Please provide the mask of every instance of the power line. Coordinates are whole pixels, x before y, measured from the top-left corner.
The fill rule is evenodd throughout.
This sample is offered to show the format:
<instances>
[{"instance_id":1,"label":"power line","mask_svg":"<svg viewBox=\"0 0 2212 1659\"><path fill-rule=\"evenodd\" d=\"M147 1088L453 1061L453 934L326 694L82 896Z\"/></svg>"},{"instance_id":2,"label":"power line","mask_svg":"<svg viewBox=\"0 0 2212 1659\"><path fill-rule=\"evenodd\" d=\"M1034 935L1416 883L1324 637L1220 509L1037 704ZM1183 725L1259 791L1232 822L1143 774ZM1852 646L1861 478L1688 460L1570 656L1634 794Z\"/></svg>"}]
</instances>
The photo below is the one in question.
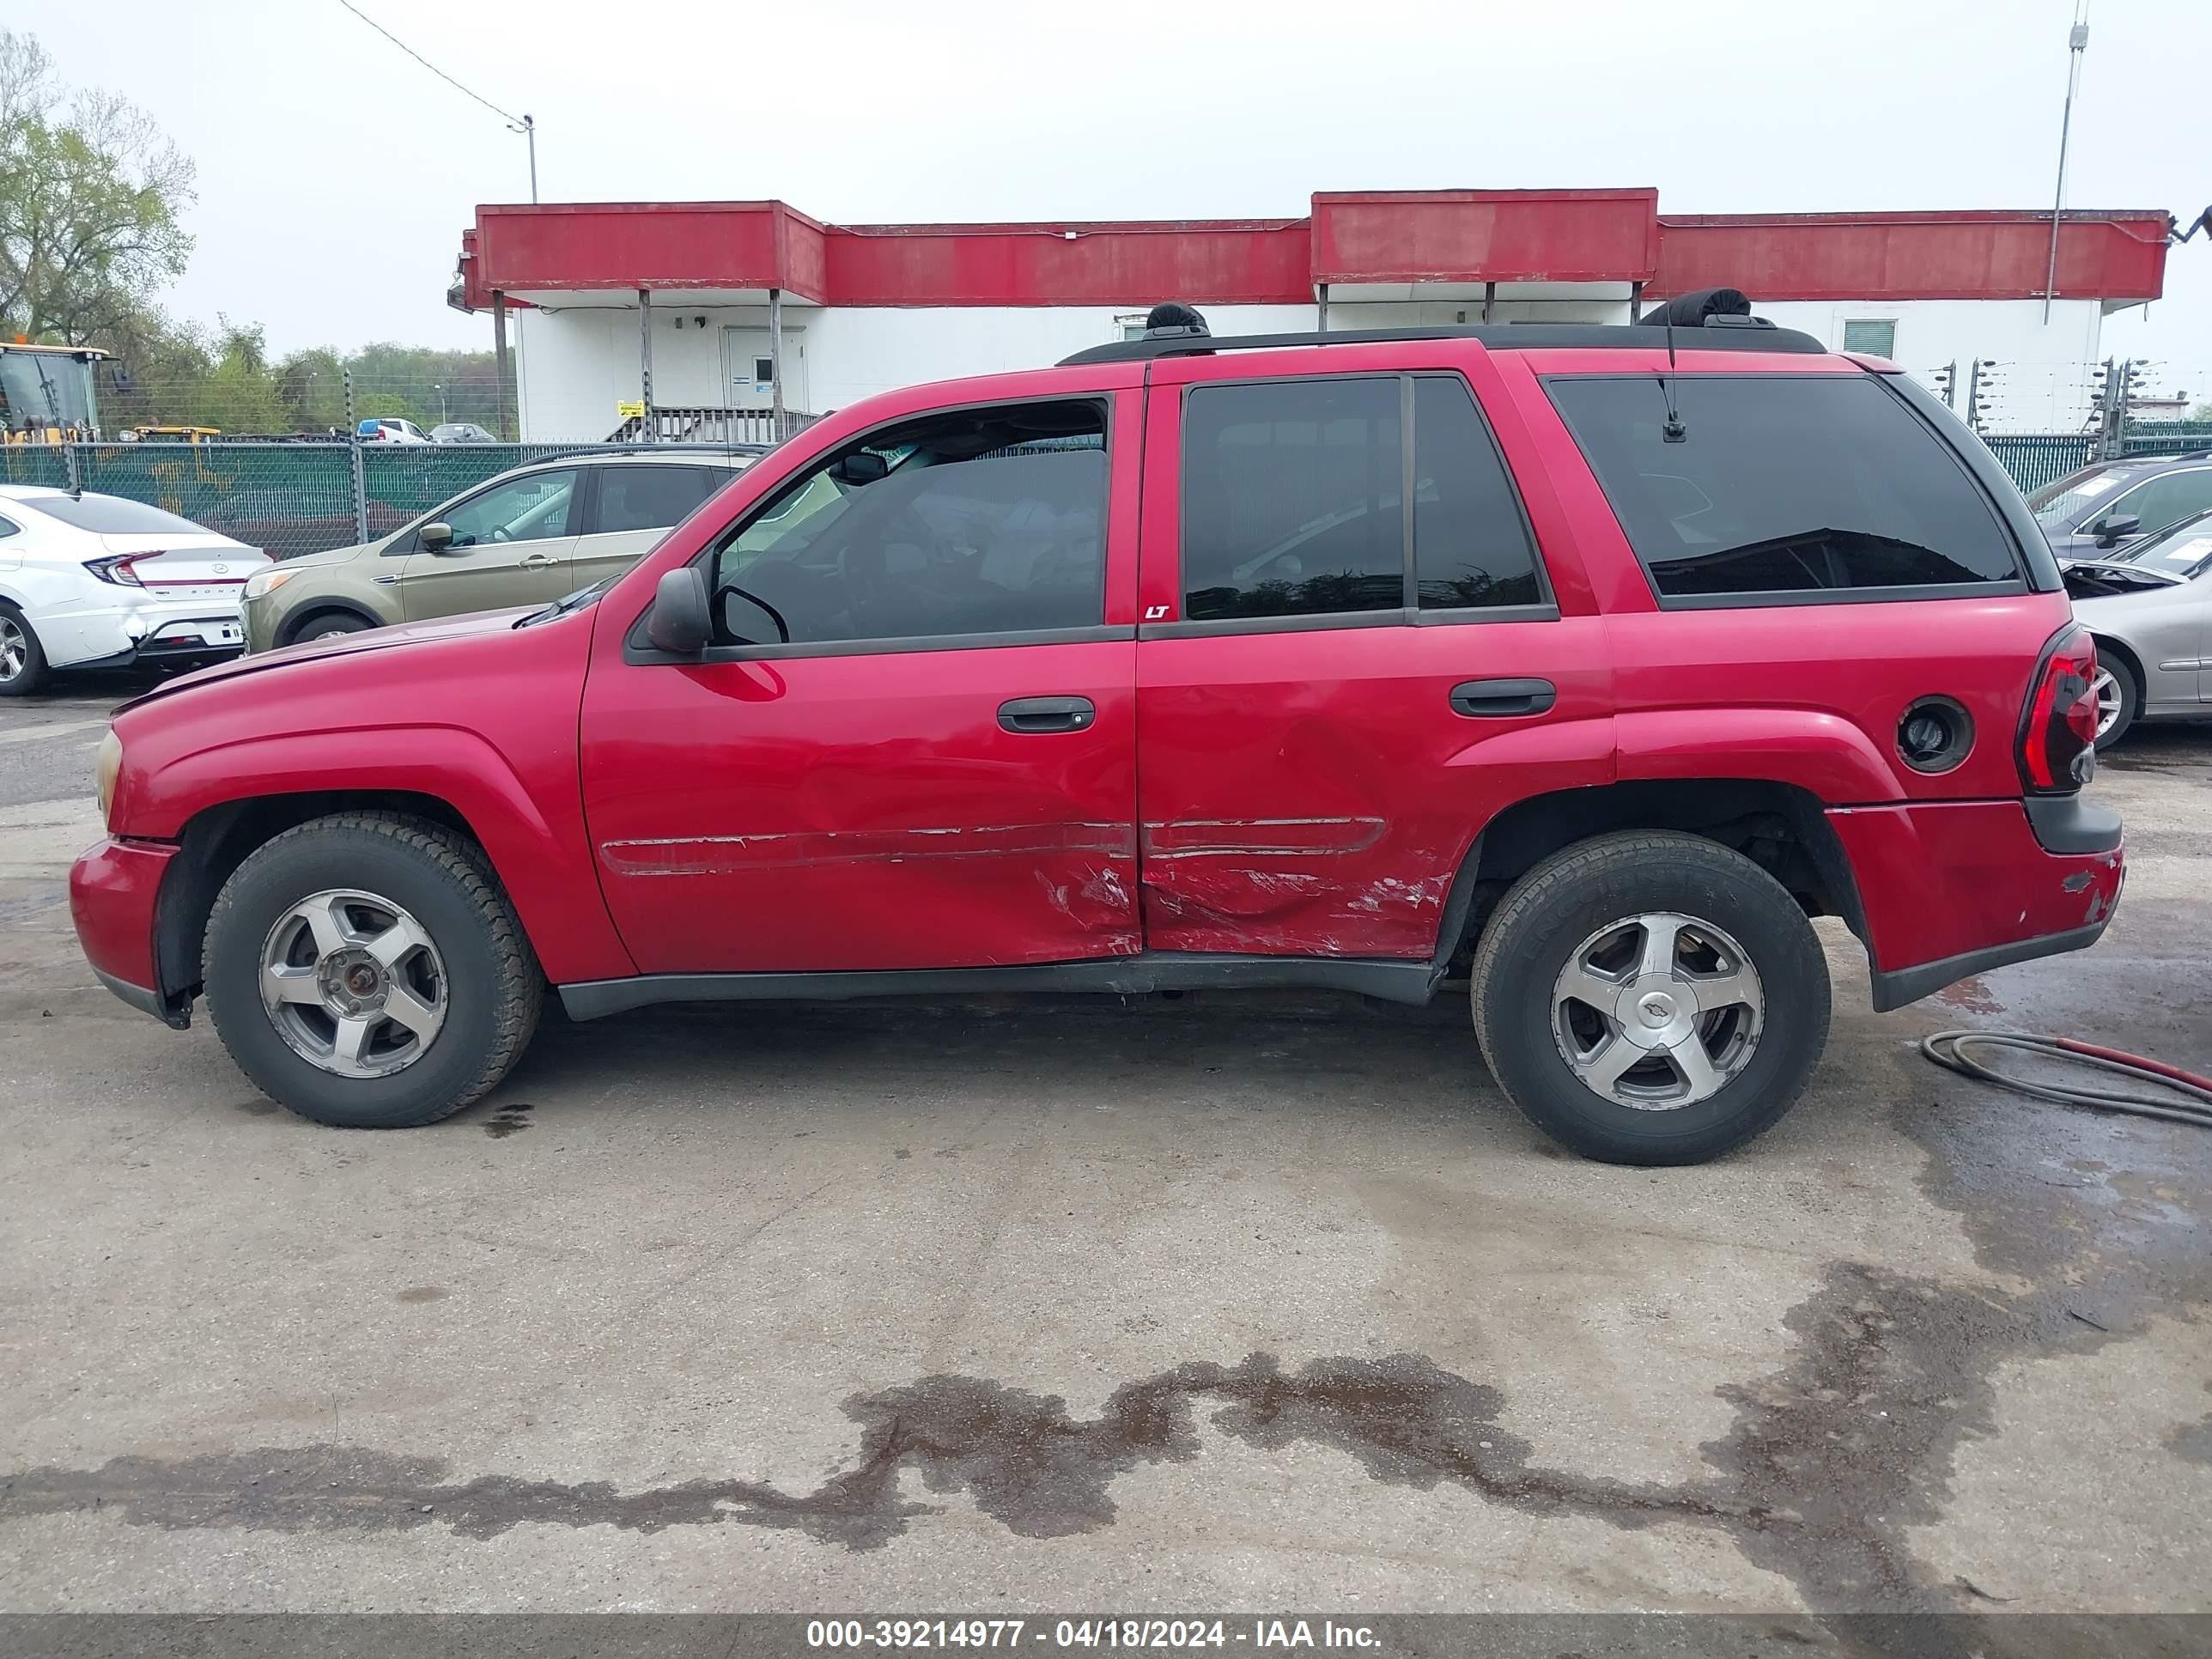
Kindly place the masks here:
<instances>
[{"instance_id":1,"label":"power line","mask_svg":"<svg viewBox=\"0 0 2212 1659\"><path fill-rule=\"evenodd\" d=\"M348 0L338 0L338 3L424 67L457 89L519 130L522 129L526 118L511 114L472 90L428 61Z\"/></svg>"}]
</instances>

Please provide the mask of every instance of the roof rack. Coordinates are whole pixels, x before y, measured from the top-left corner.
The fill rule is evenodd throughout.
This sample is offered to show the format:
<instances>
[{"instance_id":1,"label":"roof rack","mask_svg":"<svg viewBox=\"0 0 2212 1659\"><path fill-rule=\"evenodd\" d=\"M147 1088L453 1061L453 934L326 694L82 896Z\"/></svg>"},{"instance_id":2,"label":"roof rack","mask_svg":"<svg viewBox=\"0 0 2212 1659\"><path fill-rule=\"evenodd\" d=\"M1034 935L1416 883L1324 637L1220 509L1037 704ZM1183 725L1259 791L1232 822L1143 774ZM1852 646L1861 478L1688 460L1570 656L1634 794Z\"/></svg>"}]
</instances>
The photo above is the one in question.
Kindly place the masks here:
<instances>
[{"instance_id":1,"label":"roof rack","mask_svg":"<svg viewBox=\"0 0 2212 1659\"><path fill-rule=\"evenodd\" d=\"M1139 361L1226 351L1431 340L1473 340L1490 349L1668 349L1669 331L1662 325L1508 323L1479 325L1385 328L1227 337L1187 334L1115 342L1089 348L1060 360L1060 366ZM1742 325L1728 319L1722 326L1677 327L1672 331L1675 349L1826 355L1829 349L1813 337L1796 330Z\"/></svg>"}]
</instances>

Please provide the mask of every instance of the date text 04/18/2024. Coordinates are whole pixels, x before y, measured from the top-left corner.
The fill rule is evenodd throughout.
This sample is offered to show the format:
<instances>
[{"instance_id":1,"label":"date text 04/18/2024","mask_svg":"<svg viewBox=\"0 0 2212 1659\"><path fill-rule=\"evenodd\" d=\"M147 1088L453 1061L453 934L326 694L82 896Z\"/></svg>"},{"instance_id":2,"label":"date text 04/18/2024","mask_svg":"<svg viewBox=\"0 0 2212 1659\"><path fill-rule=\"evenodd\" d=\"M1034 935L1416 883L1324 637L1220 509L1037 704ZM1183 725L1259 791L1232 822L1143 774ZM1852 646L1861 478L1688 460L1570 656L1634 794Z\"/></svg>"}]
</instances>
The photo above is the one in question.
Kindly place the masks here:
<instances>
[{"instance_id":1,"label":"date text 04/18/2024","mask_svg":"<svg viewBox=\"0 0 2212 1659\"><path fill-rule=\"evenodd\" d=\"M1054 1648L1158 1649L1224 1648L1233 1644L1263 1649L1324 1648L1374 1650L1380 1644L1367 1626L1301 1619L1257 1619L1233 1623L1220 1619L1086 1618L1054 1620L939 1618L923 1620L815 1620L808 1622L805 1636L809 1649L1018 1648L1025 1643L1050 1644Z\"/></svg>"}]
</instances>

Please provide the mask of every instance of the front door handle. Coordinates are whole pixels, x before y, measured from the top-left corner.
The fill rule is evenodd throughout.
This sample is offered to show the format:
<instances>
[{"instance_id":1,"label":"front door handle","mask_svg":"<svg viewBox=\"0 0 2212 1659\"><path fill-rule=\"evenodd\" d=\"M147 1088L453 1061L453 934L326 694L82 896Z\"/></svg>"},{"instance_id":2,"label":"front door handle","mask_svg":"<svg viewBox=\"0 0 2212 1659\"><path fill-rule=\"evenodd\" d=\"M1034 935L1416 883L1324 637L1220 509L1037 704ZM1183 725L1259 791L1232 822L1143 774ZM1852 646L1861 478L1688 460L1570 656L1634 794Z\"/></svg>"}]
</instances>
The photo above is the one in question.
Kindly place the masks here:
<instances>
[{"instance_id":1,"label":"front door handle","mask_svg":"<svg viewBox=\"0 0 2212 1659\"><path fill-rule=\"evenodd\" d=\"M1085 697L1061 696L1021 698L1004 702L998 710L998 722L1004 731L1018 735L1045 734L1083 731L1095 721L1096 710L1092 702Z\"/></svg>"},{"instance_id":2,"label":"front door handle","mask_svg":"<svg viewBox=\"0 0 2212 1659\"><path fill-rule=\"evenodd\" d=\"M551 556L540 552L526 556L519 561L520 567L525 568L538 568L549 566L554 562Z\"/></svg>"},{"instance_id":3,"label":"front door handle","mask_svg":"<svg viewBox=\"0 0 2212 1659\"><path fill-rule=\"evenodd\" d=\"M1556 690L1552 682L1540 678L1498 678L1463 682L1452 688L1449 699L1455 712L1468 718L1504 718L1536 714L1548 711L1556 702Z\"/></svg>"}]
</instances>

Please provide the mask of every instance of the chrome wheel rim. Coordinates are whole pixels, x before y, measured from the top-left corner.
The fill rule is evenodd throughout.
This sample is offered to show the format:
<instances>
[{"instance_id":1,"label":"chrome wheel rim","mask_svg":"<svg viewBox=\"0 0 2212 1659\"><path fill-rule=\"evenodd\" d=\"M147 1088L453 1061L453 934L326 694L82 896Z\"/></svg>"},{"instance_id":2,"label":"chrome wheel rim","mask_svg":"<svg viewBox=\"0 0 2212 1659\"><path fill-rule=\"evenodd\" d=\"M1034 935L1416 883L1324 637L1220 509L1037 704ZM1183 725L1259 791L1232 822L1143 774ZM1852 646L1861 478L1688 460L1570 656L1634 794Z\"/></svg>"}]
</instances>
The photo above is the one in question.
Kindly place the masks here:
<instances>
[{"instance_id":1,"label":"chrome wheel rim","mask_svg":"<svg viewBox=\"0 0 2212 1659\"><path fill-rule=\"evenodd\" d=\"M1553 1031L1562 1058L1584 1086L1611 1104L1643 1111L1674 1110L1710 1099L1746 1068L1757 1048L1763 1027L1764 994L1758 973L1747 954L1729 933L1703 919L1679 913L1655 912L1620 919L1593 932L1569 955L1553 990Z\"/></svg>"},{"instance_id":2,"label":"chrome wheel rim","mask_svg":"<svg viewBox=\"0 0 2212 1659\"><path fill-rule=\"evenodd\" d=\"M2110 669L2100 665L2093 678L2091 688L2097 703L2098 720L2095 736L2100 739L2105 738L2119 720L2124 706L2122 690L2116 676Z\"/></svg>"},{"instance_id":3,"label":"chrome wheel rim","mask_svg":"<svg viewBox=\"0 0 2212 1659\"><path fill-rule=\"evenodd\" d=\"M420 1060L441 1030L447 1011L449 981L428 933L405 910L385 897L355 890L327 890L309 896L288 909L268 932L261 955L260 981L264 1009L288 1046L317 1068L341 1078L372 1078L390 1075Z\"/></svg>"},{"instance_id":4,"label":"chrome wheel rim","mask_svg":"<svg viewBox=\"0 0 2212 1659\"><path fill-rule=\"evenodd\" d=\"M0 617L0 682L11 682L22 674L28 663L28 640L21 626L11 617Z\"/></svg>"}]
</instances>

